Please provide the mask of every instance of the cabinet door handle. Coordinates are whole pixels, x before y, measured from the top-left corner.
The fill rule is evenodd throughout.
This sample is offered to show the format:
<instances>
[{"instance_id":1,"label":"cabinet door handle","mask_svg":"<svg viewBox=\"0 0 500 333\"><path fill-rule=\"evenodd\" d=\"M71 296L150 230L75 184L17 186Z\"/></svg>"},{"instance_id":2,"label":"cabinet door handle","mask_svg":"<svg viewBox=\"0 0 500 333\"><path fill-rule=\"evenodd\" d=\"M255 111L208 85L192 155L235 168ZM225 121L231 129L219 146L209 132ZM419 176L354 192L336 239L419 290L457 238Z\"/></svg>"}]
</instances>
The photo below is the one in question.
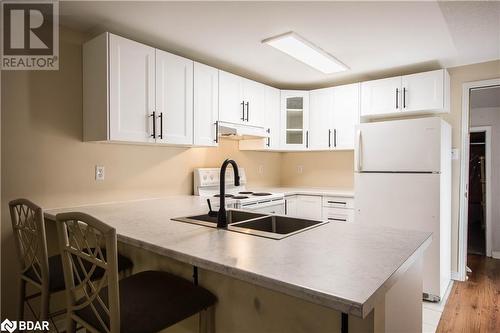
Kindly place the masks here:
<instances>
[{"instance_id":1,"label":"cabinet door handle","mask_svg":"<svg viewBox=\"0 0 500 333\"><path fill-rule=\"evenodd\" d=\"M399 93L399 89L397 87L396 90L396 109L400 108L399 107L399 103L398 102L399 98L398 97Z\"/></svg>"},{"instance_id":2,"label":"cabinet door handle","mask_svg":"<svg viewBox=\"0 0 500 333\"><path fill-rule=\"evenodd\" d=\"M337 131L338 130L334 129L334 146L336 149L337 145Z\"/></svg>"},{"instance_id":3,"label":"cabinet door handle","mask_svg":"<svg viewBox=\"0 0 500 333\"><path fill-rule=\"evenodd\" d=\"M242 108L242 116L241 120L244 121L245 121L245 105L244 101L241 102Z\"/></svg>"},{"instance_id":4,"label":"cabinet door handle","mask_svg":"<svg viewBox=\"0 0 500 333\"><path fill-rule=\"evenodd\" d=\"M403 108L406 108L406 88L403 88Z\"/></svg>"},{"instance_id":5,"label":"cabinet door handle","mask_svg":"<svg viewBox=\"0 0 500 333\"><path fill-rule=\"evenodd\" d=\"M326 201L329 203L335 204L339 204L346 205L346 202L334 201Z\"/></svg>"},{"instance_id":6,"label":"cabinet door handle","mask_svg":"<svg viewBox=\"0 0 500 333\"><path fill-rule=\"evenodd\" d=\"M328 132L328 146L330 149L331 145L331 129L329 129Z\"/></svg>"},{"instance_id":7,"label":"cabinet door handle","mask_svg":"<svg viewBox=\"0 0 500 333\"><path fill-rule=\"evenodd\" d=\"M214 123L215 127L215 137L214 142L217 143L218 143L219 131L218 121L217 121Z\"/></svg>"},{"instance_id":8,"label":"cabinet door handle","mask_svg":"<svg viewBox=\"0 0 500 333\"><path fill-rule=\"evenodd\" d=\"M249 119L249 102L248 101L246 102L247 112L246 120L248 123Z\"/></svg>"},{"instance_id":9,"label":"cabinet door handle","mask_svg":"<svg viewBox=\"0 0 500 333\"><path fill-rule=\"evenodd\" d=\"M152 119L152 124L153 132L151 136L152 138L156 138L156 113L154 110L150 116Z\"/></svg>"},{"instance_id":10,"label":"cabinet door handle","mask_svg":"<svg viewBox=\"0 0 500 333\"><path fill-rule=\"evenodd\" d=\"M310 147L309 146L309 132L307 129L306 134L306 148Z\"/></svg>"},{"instance_id":11,"label":"cabinet door handle","mask_svg":"<svg viewBox=\"0 0 500 333\"><path fill-rule=\"evenodd\" d=\"M160 120L160 132L158 137L161 139L163 139L163 112L160 112L159 118Z\"/></svg>"},{"instance_id":12,"label":"cabinet door handle","mask_svg":"<svg viewBox=\"0 0 500 333\"><path fill-rule=\"evenodd\" d=\"M339 218L326 218L329 220L338 221L347 222L347 219L343 218L345 219Z\"/></svg>"},{"instance_id":13,"label":"cabinet door handle","mask_svg":"<svg viewBox=\"0 0 500 333\"><path fill-rule=\"evenodd\" d=\"M357 132L357 136L356 151L357 149L356 158L356 171L361 172L362 170L362 133L360 129L358 129Z\"/></svg>"}]
</instances>

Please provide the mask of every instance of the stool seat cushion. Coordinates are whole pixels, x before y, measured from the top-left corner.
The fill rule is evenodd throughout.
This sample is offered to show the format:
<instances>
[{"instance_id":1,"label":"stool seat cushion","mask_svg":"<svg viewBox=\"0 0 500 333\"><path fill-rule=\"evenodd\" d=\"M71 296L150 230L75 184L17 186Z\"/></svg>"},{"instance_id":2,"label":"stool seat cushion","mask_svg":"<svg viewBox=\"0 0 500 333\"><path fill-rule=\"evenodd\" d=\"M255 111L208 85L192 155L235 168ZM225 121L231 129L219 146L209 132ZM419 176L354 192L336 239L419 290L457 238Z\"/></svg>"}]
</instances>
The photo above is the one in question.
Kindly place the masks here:
<instances>
[{"instance_id":1,"label":"stool seat cushion","mask_svg":"<svg viewBox=\"0 0 500 333\"><path fill-rule=\"evenodd\" d=\"M120 332L133 333L140 333L157 332L197 313L215 304L216 298L211 292L184 279L166 272L156 271L144 271L125 278L119 281L120 325ZM74 313L88 323L95 327L97 331L105 331L91 307L88 306ZM93 304L108 327L109 319L98 301L94 299ZM107 286L100 291L101 298L107 304L108 300L107 293Z\"/></svg>"},{"instance_id":2,"label":"stool seat cushion","mask_svg":"<svg viewBox=\"0 0 500 333\"><path fill-rule=\"evenodd\" d=\"M50 292L54 292L61 291L65 289L65 285L63 269L62 260L60 255L55 255L48 258L49 270L49 288ZM131 270L133 266L133 262L128 258L122 255L118 254L118 269L120 272L124 271ZM29 278L36 282L40 282L33 268L29 268L24 274ZM104 275L104 270L97 266L91 278L94 280L100 279ZM82 262L88 271L92 264L87 261ZM106 252L103 248L102 253L106 258ZM77 281L76 278L76 273L75 276L75 281Z\"/></svg>"}]
</instances>

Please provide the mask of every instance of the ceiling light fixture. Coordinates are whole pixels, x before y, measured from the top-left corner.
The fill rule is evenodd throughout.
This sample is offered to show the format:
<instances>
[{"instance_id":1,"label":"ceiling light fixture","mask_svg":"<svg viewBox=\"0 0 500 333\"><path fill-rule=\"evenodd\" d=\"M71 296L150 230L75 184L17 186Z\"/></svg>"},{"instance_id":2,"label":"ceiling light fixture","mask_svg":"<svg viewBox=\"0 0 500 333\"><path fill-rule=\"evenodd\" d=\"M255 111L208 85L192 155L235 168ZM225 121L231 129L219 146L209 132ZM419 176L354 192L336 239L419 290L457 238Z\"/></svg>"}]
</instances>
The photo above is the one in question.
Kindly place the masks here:
<instances>
[{"instance_id":1,"label":"ceiling light fixture","mask_svg":"<svg viewBox=\"0 0 500 333\"><path fill-rule=\"evenodd\" d=\"M324 73L329 74L348 70L350 68L325 51L294 32L290 32L283 34L263 40L262 42L271 46L308 65Z\"/></svg>"}]
</instances>

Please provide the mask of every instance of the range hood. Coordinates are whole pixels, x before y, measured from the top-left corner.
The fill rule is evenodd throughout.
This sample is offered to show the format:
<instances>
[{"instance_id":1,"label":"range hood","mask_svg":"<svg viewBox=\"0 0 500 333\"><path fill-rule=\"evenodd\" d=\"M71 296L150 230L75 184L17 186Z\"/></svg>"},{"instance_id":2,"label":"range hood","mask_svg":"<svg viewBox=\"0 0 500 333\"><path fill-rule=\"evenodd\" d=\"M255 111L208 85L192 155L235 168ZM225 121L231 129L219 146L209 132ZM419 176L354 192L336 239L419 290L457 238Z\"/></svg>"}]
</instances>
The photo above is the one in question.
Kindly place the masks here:
<instances>
[{"instance_id":1,"label":"range hood","mask_svg":"<svg viewBox=\"0 0 500 333\"><path fill-rule=\"evenodd\" d=\"M244 140L251 139L268 138L269 134L264 127L248 125L237 124L228 122L218 121L218 133L221 138L226 138L236 140Z\"/></svg>"}]
</instances>

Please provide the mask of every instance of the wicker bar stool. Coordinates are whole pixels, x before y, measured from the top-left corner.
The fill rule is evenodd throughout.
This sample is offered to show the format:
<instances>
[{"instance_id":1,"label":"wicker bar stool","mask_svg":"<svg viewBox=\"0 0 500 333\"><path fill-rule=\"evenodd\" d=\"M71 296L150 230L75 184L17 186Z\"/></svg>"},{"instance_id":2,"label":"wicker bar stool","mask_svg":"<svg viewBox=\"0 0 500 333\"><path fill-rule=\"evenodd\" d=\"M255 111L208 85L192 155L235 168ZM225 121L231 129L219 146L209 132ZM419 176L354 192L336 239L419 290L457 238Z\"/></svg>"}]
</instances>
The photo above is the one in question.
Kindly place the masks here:
<instances>
[{"instance_id":1,"label":"wicker bar stool","mask_svg":"<svg viewBox=\"0 0 500 333\"><path fill-rule=\"evenodd\" d=\"M17 254L20 265L20 283L18 305L18 320L24 320L24 310L26 304L36 320L51 320L55 329L54 317L64 314L67 310L63 309L58 311L50 312L50 303L51 295L65 289L63 266L60 254L48 257L44 216L42 208L27 199L19 199L9 202L9 207ZM131 272L134 263L127 258L120 255L118 261L121 272ZM40 296L40 309L37 314L31 305L30 301ZM104 274L104 270L95 270L92 276L93 280L101 278ZM37 291L30 295L26 295L27 284L32 285Z\"/></svg>"},{"instance_id":2,"label":"wicker bar stool","mask_svg":"<svg viewBox=\"0 0 500 333\"><path fill-rule=\"evenodd\" d=\"M179 277L160 271L144 271L130 276L118 281L117 260L117 241L115 229L93 217L83 213L73 212L56 215L66 285L67 305L67 332L74 332L77 323L91 332L122 333L153 333L173 325L195 314L200 314L200 332L214 332L214 305L217 298L207 290ZM105 271L101 280L93 281L89 277L94 270L99 268Z\"/></svg>"}]
</instances>

